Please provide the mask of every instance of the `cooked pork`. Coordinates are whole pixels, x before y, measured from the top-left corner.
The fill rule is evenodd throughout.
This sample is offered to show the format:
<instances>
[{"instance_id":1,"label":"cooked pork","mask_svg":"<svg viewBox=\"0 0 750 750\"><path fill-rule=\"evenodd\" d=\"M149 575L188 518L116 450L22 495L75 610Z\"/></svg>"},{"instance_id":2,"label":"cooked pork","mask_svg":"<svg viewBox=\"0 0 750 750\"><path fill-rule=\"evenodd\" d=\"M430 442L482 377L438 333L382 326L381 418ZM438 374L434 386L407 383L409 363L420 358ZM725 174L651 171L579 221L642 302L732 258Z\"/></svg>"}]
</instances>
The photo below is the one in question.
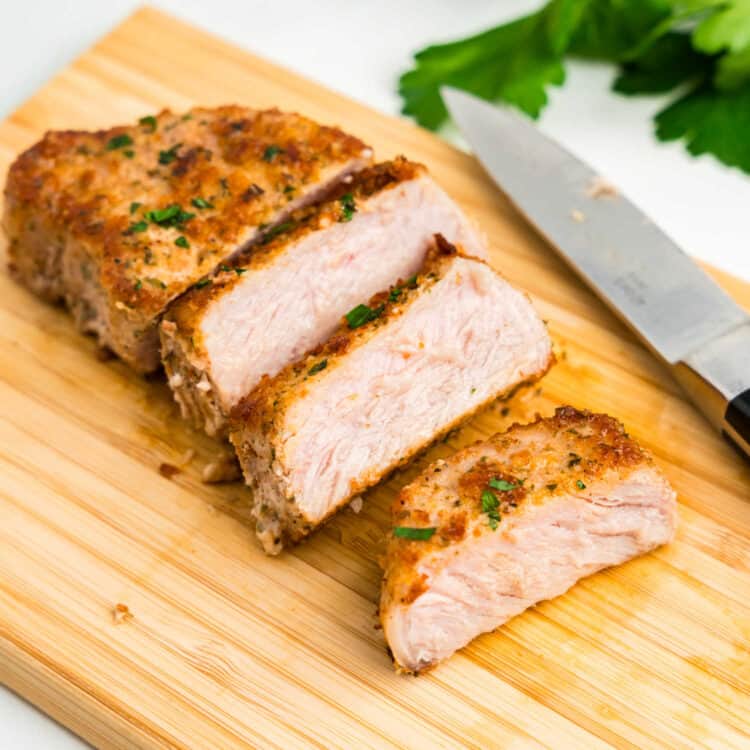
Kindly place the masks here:
<instances>
[{"instance_id":1,"label":"cooked pork","mask_svg":"<svg viewBox=\"0 0 750 750\"><path fill-rule=\"evenodd\" d=\"M15 277L45 299L66 301L80 329L91 333L140 372L148 372L159 366L158 320L168 303L268 228L284 221L291 211L320 197L349 173L368 165L372 155L362 142L334 128L323 127L299 115L229 106L215 109L194 109L181 116L167 112L141 119L138 125L94 132L68 131L48 132L41 141L17 158L10 170L5 190L4 226L9 239L10 269Z\"/></svg>"},{"instance_id":2,"label":"cooked pork","mask_svg":"<svg viewBox=\"0 0 750 750\"><path fill-rule=\"evenodd\" d=\"M485 247L458 208L419 165L400 159L363 170L338 189L327 202L297 211L263 244L257 243L172 305L161 327L163 358L169 381L185 416L212 435L223 434L230 409L256 386L264 374L273 375L330 336L346 312L399 278L407 278L419 269L436 231L463 245L470 254L485 257Z\"/></svg>"},{"instance_id":3,"label":"cooked pork","mask_svg":"<svg viewBox=\"0 0 750 750\"><path fill-rule=\"evenodd\" d=\"M566 592L578 579L648 551L671 540L676 524L675 493L648 454L626 435L621 424L609 416L560 407L552 418L518 426L457 453L449 461L438 461L399 494L393 509L394 531L388 547L380 610L385 635L397 667L415 673L435 665L482 633L493 630L532 605Z\"/></svg>"},{"instance_id":4,"label":"cooked pork","mask_svg":"<svg viewBox=\"0 0 750 750\"><path fill-rule=\"evenodd\" d=\"M230 433L246 480L253 488L253 510L259 537L267 553L277 553L287 543L298 541L343 505L488 403L524 382L539 378L552 363L551 344L545 327L525 295L515 289L483 261L467 257L439 236L419 274L349 311L344 325L323 345L273 378L264 378L257 389L233 409Z\"/></svg>"}]
</instances>

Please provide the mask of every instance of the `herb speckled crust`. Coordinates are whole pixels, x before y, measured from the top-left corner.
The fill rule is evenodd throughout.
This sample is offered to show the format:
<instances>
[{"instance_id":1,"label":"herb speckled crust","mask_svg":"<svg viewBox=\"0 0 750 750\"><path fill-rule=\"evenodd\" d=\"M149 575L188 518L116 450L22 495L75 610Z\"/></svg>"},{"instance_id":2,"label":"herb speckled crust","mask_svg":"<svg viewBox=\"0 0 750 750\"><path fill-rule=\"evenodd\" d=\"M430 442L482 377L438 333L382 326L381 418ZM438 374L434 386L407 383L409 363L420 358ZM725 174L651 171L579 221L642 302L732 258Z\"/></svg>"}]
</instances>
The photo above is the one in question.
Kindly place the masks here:
<instances>
[{"instance_id":1,"label":"herb speckled crust","mask_svg":"<svg viewBox=\"0 0 750 750\"><path fill-rule=\"evenodd\" d=\"M6 184L4 226L10 241L10 267L14 276L48 299L65 299L84 330L90 330L136 368L145 372L159 366L156 320L169 303L256 235L265 223L278 221L299 194L312 194L317 184L344 167L359 168L370 162L372 154L361 141L335 128L323 127L299 115L272 110L256 111L234 105L210 109L196 108L181 116L165 111L136 125L93 132L55 130L18 157L11 167ZM181 220L164 227L150 219L149 213L176 205L182 209Z\"/></svg>"}]
</instances>

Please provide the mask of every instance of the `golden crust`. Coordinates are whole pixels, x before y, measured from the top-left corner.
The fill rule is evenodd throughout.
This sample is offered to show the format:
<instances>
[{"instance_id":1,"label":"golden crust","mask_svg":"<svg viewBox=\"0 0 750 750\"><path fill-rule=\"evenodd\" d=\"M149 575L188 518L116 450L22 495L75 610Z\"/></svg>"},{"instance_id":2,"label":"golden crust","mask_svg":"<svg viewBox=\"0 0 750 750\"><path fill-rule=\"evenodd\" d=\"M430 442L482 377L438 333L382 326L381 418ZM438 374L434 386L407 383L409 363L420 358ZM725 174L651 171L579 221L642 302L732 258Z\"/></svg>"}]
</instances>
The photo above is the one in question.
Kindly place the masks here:
<instances>
[{"instance_id":1,"label":"golden crust","mask_svg":"<svg viewBox=\"0 0 750 750\"><path fill-rule=\"evenodd\" d=\"M399 493L392 506L393 527L435 528L433 535L425 541L391 536L387 551L383 601L386 607L393 603L411 604L425 589L424 578L416 572L419 561L447 547L489 534L502 534L511 517L529 503L545 503L559 495L579 493L612 472L623 478L637 467L653 465L652 457L627 435L622 424L612 417L564 406L557 409L554 416L523 425L516 423L506 431L459 451L448 461L435 462ZM485 490L492 490L499 503L500 520L494 530L481 496ZM492 479L507 483L494 490L488 482Z\"/></svg>"},{"instance_id":2,"label":"golden crust","mask_svg":"<svg viewBox=\"0 0 750 750\"><path fill-rule=\"evenodd\" d=\"M165 111L136 125L92 132L76 131L49 131L42 140L19 156L10 168L5 189L6 208L5 225L9 228L12 266L29 268L12 256L29 251L22 237L29 223L45 223L52 235L75 239L91 257L96 279L112 308L132 310L134 316L146 320L162 312L167 303L215 268L220 261L248 239L257 228L278 216L303 186L312 188L326 173L351 161L368 162L371 156L364 143L338 129L321 126L299 115L272 110L258 111L236 106L226 106L213 109L194 108L182 116ZM149 212L162 210L178 205L183 213L161 224L149 219Z\"/></svg>"},{"instance_id":3,"label":"golden crust","mask_svg":"<svg viewBox=\"0 0 750 750\"><path fill-rule=\"evenodd\" d=\"M389 189L426 173L424 165L399 157L394 160L368 167L354 174L351 180L336 187L324 201L295 211L283 224L265 235L259 242L249 247L227 263L222 265L198 287L194 287L171 306L165 318L178 326L175 335L191 341L194 350L202 351L199 326L202 314L210 304L224 294L241 280L241 275L247 271L263 267L278 255L283 253L288 245L319 229L337 222L346 221L350 211L376 193Z\"/></svg>"}]
</instances>

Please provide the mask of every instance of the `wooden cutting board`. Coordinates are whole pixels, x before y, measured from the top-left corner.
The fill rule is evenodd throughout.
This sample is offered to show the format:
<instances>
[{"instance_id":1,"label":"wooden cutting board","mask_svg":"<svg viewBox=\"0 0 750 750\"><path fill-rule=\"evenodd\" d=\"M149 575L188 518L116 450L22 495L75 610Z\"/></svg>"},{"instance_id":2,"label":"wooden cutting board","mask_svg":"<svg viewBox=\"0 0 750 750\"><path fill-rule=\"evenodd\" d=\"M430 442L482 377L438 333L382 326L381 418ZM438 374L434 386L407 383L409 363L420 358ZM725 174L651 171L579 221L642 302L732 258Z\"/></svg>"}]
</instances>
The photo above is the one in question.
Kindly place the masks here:
<instances>
[{"instance_id":1,"label":"wooden cutting board","mask_svg":"<svg viewBox=\"0 0 750 750\"><path fill-rule=\"evenodd\" d=\"M160 108L229 103L298 110L324 122L338 123L372 144L382 159L402 152L429 165L440 183L479 219L492 240L494 264L534 297L556 341L560 362L540 386L490 410L412 467L368 494L361 514L346 510L307 543L275 560L263 556L246 521L247 492L241 485L205 486L199 474L218 446L184 428L161 378L139 379L117 361L98 362L93 341L77 335L65 313L44 304L0 274L0 679L78 733L101 747L279 748L590 747L750 747L750 471L683 398L666 373L524 225L470 157L403 120L383 116L151 9L140 10L53 80L0 126L0 167L4 173L15 154L52 128L93 128L130 121ZM386 529L388 504L399 487L431 458L565 402L617 415L655 454L679 493L681 523L676 543L644 558L586 579L566 595L519 616L497 633L483 637L431 674L415 679L393 673L374 614L380 578L377 561ZM718 277L742 304L750 305L750 286L729 277ZM160 463L180 464L192 446L195 457L171 480L159 475Z\"/></svg>"}]
</instances>

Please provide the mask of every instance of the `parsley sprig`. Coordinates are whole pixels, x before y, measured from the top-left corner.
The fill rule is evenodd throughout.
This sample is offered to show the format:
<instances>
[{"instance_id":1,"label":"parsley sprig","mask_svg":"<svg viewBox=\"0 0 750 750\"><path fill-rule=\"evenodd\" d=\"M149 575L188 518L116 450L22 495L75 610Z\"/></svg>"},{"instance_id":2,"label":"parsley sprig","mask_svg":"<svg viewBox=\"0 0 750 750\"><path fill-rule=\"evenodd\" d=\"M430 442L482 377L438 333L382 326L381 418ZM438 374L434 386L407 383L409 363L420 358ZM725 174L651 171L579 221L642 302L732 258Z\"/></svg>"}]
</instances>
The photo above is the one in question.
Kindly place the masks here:
<instances>
[{"instance_id":1,"label":"parsley sprig","mask_svg":"<svg viewBox=\"0 0 750 750\"><path fill-rule=\"evenodd\" d=\"M663 141L683 140L692 155L711 153L725 163L750 173L750 140L745 136L750 126L750 3L744 0L549 0L540 10L465 39L424 49L415 54L415 66L401 76L399 90L403 100L403 111L428 128L437 129L448 117L438 90L441 85L458 87L490 101L504 100L536 118L547 104L547 88L564 83L566 58L579 57L613 63L619 67L613 90L626 95L676 92L678 97L655 116L656 136Z\"/></svg>"},{"instance_id":2,"label":"parsley sprig","mask_svg":"<svg viewBox=\"0 0 750 750\"><path fill-rule=\"evenodd\" d=\"M382 315L385 308L382 304L375 308L372 308L364 304L359 304L345 315L348 326L352 330L360 327Z\"/></svg>"}]
</instances>

